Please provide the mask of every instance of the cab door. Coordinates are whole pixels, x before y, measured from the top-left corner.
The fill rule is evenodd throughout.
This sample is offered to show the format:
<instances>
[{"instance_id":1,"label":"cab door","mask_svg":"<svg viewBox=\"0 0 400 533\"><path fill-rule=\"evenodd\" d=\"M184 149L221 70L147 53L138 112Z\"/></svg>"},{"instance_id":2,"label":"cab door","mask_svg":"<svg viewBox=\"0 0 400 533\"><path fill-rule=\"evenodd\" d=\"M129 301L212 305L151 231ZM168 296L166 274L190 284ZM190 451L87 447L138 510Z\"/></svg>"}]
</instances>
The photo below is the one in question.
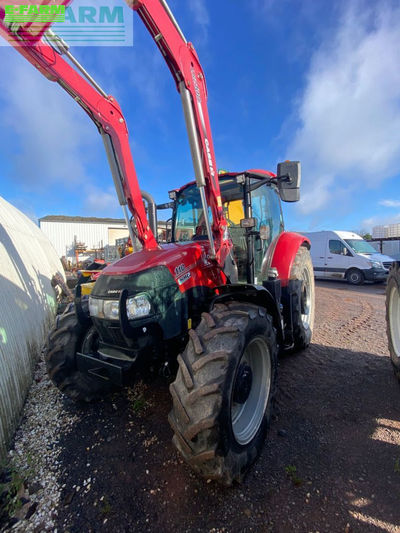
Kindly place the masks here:
<instances>
[{"instance_id":1,"label":"cab door","mask_svg":"<svg viewBox=\"0 0 400 533\"><path fill-rule=\"evenodd\" d=\"M344 279L346 272L351 265L353 254L341 240L332 238L328 240L327 246L326 265L326 277L333 279Z\"/></svg>"},{"instance_id":2,"label":"cab door","mask_svg":"<svg viewBox=\"0 0 400 533\"><path fill-rule=\"evenodd\" d=\"M263 268L263 261L269 247L276 237L284 230L284 226L279 193L275 185L271 184L266 184L254 190L251 194L252 208L252 213L256 223L255 230L259 233L254 242L255 284L261 284L263 279L262 266Z\"/></svg>"}]
</instances>

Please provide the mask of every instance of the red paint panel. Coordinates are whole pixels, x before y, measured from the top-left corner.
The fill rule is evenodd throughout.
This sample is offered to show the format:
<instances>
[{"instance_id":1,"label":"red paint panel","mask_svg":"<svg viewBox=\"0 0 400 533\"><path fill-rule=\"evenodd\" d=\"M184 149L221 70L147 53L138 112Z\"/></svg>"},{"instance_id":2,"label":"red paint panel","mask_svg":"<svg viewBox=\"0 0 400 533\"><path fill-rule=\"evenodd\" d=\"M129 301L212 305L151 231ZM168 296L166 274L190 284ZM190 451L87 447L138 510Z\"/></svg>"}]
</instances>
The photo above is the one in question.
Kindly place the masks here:
<instances>
[{"instance_id":1,"label":"red paint panel","mask_svg":"<svg viewBox=\"0 0 400 533\"><path fill-rule=\"evenodd\" d=\"M131 274L159 266L165 266L174 278L181 292L197 286L205 286L211 288L225 284L227 280L220 267L216 265L215 261L211 261L209 257L209 247L208 242L195 242L182 244L174 243L164 245L158 249L150 250L144 250L129 255L120 260L101 271L101 275L124 275Z\"/></svg>"},{"instance_id":2,"label":"red paint panel","mask_svg":"<svg viewBox=\"0 0 400 533\"><path fill-rule=\"evenodd\" d=\"M305 237L297 233L291 232L283 232L277 241L271 265L277 269L282 286L286 286L288 283L291 269L297 252L301 245L305 245L310 249L310 241Z\"/></svg>"}]
</instances>

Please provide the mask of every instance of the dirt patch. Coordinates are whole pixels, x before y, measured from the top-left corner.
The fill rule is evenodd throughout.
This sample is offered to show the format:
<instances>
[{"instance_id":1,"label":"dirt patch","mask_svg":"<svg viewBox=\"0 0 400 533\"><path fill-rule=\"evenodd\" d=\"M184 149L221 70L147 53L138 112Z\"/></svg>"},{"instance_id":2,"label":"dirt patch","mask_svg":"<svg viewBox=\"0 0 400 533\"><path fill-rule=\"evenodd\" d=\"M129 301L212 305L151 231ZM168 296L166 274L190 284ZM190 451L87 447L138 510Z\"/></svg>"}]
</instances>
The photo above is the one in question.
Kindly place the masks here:
<instances>
[{"instance_id":1,"label":"dirt patch","mask_svg":"<svg viewBox=\"0 0 400 533\"><path fill-rule=\"evenodd\" d=\"M317 287L316 329L312 346L301 354L281 358L276 413L262 454L242 484L226 489L198 478L183 463L171 444L172 432L166 419L171 405L167 384L161 380L116 394L109 400L82 408L64 399L65 413L80 419L74 429L59 442L61 472L58 481L62 489L56 525L59 531L168 532L301 532L400 531L400 388L393 375L388 355L384 318L384 288L378 286L350 288L345 284L320 282Z\"/></svg>"}]
</instances>

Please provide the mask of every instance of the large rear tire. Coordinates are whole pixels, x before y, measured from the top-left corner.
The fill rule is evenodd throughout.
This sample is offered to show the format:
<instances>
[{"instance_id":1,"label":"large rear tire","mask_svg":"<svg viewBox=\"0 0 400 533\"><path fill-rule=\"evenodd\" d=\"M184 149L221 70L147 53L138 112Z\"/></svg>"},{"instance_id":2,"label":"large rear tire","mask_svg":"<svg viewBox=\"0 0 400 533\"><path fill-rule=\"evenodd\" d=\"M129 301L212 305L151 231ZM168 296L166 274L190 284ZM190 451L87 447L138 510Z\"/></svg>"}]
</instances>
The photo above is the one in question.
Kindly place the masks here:
<instances>
[{"instance_id":1,"label":"large rear tire","mask_svg":"<svg viewBox=\"0 0 400 533\"><path fill-rule=\"evenodd\" d=\"M386 315L387 331L389 350L395 374L400 382L400 264L398 263L391 268L387 283L386 296Z\"/></svg>"},{"instance_id":2,"label":"large rear tire","mask_svg":"<svg viewBox=\"0 0 400 533\"><path fill-rule=\"evenodd\" d=\"M190 330L190 339L185 350L178 358L179 368L175 382L169 387L174 401L169 420L174 432L173 442L188 464L203 477L212 479L229 486L234 480L241 481L245 472L260 453L270 421L276 384L277 356L276 337L271 318L264 308L245 303L231 302L226 305L218 303L210 313L203 313L201 322L195 330Z\"/></svg>"},{"instance_id":3,"label":"large rear tire","mask_svg":"<svg viewBox=\"0 0 400 533\"><path fill-rule=\"evenodd\" d=\"M302 283L300 295L296 294L292 295L292 311L293 339L294 345L292 351L296 352L307 348L311 342L314 324L315 306L315 286L313 266L309 250L305 247L301 246L296 255L291 269L290 276L290 280L300 280Z\"/></svg>"},{"instance_id":4,"label":"large rear tire","mask_svg":"<svg viewBox=\"0 0 400 533\"><path fill-rule=\"evenodd\" d=\"M48 374L54 384L65 394L73 400L89 402L102 397L113 389L111 384L97 380L78 370L75 355L77 351L84 353L92 353L96 351L97 335L96 331L92 325L82 326L76 317L74 305L72 303L64 314L57 316L55 325L49 335L44 354Z\"/></svg>"}]
</instances>

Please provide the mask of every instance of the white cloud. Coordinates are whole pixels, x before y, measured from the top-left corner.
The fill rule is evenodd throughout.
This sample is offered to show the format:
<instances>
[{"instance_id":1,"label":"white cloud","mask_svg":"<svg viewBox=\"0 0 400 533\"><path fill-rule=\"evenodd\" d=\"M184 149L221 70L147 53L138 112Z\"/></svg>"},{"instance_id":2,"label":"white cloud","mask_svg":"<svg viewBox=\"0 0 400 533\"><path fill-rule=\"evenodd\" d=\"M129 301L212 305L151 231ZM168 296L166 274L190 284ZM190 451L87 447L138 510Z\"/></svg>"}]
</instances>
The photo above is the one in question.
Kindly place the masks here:
<instances>
[{"instance_id":1,"label":"white cloud","mask_svg":"<svg viewBox=\"0 0 400 533\"><path fill-rule=\"evenodd\" d=\"M15 51L3 49L2 54L2 67L7 75L0 78L0 96L2 111L1 121L3 126L2 139L3 148L8 151L8 159L15 182L19 182L31 190L39 190L44 187L59 183L60 191L69 184L74 185L85 179L85 162L88 158L91 144L96 136L96 129L91 124L84 113L69 96L65 95L58 85L45 79L26 61L21 59Z\"/></svg>"},{"instance_id":2,"label":"white cloud","mask_svg":"<svg viewBox=\"0 0 400 533\"><path fill-rule=\"evenodd\" d=\"M105 190L99 188L93 185L88 185L84 188L85 194L84 207L87 212L93 215L110 216L116 216L121 217L122 212L118 202L117 194L113 186Z\"/></svg>"},{"instance_id":3,"label":"white cloud","mask_svg":"<svg viewBox=\"0 0 400 533\"><path fill-rule=\"evenodd\" d=\"M205 0L189 0L187 5L188 5L190 11L194 17L196 23L200 29L200 34L196 36L193 40L196 45L203 45L207 42L208 38L208 33L210 21L210 17L205 4Z\"/></svg>"},{"instance_id":4,"label":"white cloud","mask_svg":"<svg viewBox=\"0 0 400 533\"><path fill-rule=\"evenodd\" d=\"M400 201L396 200L381 200L378 204L386 207L390 207L393 208L400 207Z\"/></svg>"},{"instance_id":5,"label":"white cloud","mask_svg":"<svg viewBox=\"0 0 400 533\"><path fill-rule=\"evenodd\" d=\"M381 3L377 4L375 9L367 5L353 2L343 15L335 35L328 34L324 43L314 54L306 81L306 87L296 106L295 113L300 125L288 150L288 156L293 159L301 159L303 166L303 197L299 208L304 214L316 211L334 203L335 191L341 188L373 187L397 173L400 165L400 109L399 105L400 93L400 10Z\"/></svg>"},{"instance_id":6,"label":"white cloud","mask_svg":"<svg viewBox=\"0 0 400 533\"><path fill-rule=\"evenodd\" d=\"M371 230L374 226L383 225L387 225L396 223L400 223L400 213L396 213L398 214L386 215L382 216L382 215L373 216L365 219L361 221L361 225Z\"/></svg>"}]
</instances>

